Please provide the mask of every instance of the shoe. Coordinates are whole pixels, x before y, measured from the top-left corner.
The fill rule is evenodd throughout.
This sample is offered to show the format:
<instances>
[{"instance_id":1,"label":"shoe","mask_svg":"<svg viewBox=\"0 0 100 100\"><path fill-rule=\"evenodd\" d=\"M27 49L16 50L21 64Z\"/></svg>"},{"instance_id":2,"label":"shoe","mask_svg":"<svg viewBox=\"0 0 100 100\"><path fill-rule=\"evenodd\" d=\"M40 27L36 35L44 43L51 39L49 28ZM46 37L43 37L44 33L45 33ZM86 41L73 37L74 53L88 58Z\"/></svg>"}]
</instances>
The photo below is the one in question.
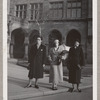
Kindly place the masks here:
<instances>
[{"instance_id":1,"label":"shoe","mask_svg":"<svg viewBox=\"0 0 100 100\"><path fill-rule=\"evenodd\" d=\"M39 86L37 85L35 85L35 88L39 89Z\"/></svg>"},{"instance_id":2,"label":"shoe","mask_svg":"<svg viewBox=\"0 0 100 100\"><path fill-rule=\"evenodd\" d=\"M33 86L31 85L29 85L29 84L23 88L29 88Z\"/></svg>"},{"instance_id":3,"label":"shoe","mask_svg":"<svg viewBox=\"0 0 100 100\"><path fill-rule=\"evenodd\" d=\"M77 92L82 92L81 89L76 89L79 91Z\"/></svg>"},{"instance_id":4,"label":"shoe","mask_svg":"<svg viewBox=\"0 0 100 100\"><path fill-rule=\"evenodd\" d=\"M69 88L67 92L73 92L74 90L74 88Z\"/></svg>"},{"instance_id":5,"label":"shoe","mask_svg":"<svg viewBox=\"0 0 100 100\"><path fill-rule=\"evenodd\" d=\"M52 90L58 90L57 87L53 87Z\"/></svg>"}]
</instances>

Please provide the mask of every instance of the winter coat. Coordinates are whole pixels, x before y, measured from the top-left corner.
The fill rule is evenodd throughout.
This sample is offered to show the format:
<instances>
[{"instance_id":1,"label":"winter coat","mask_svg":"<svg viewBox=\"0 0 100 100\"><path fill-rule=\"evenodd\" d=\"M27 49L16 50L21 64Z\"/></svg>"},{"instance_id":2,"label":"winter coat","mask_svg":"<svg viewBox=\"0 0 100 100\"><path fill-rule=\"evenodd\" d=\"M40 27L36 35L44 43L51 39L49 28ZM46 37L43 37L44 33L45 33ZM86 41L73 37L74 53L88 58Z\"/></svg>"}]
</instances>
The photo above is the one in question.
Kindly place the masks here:
<instances>
[{"instance_id":1,"label":"winter coat","mask_svg":"<svg viewBox=\"0 0 100 100\"><path fill-rule=\"evenodd\" d=\"M32 46L29 52L29 60L28 60L30 64L30 67L28 76L30 79L35 78L43 78L43 64L45 64L46 58L46 46L42 44L41 44L39 48L37 50L37 45L36 44Z\"/></svg>"},{"instance_id":2,"label":"winter coat","mask_svg":"<svg viewBox=\"0 0 100 100\"><path fill-rule=\"evenodd\" d=\"M69 74L69 82L72 83L80 83L81 75L81 66L84 66L85 62L84 64L84 56L83 51L81 46L80 46L76 48L74 47L70 48L68 57L67 61L68 59L68 63L67 66L68 64Z\"/></svg>"}]
</instances>

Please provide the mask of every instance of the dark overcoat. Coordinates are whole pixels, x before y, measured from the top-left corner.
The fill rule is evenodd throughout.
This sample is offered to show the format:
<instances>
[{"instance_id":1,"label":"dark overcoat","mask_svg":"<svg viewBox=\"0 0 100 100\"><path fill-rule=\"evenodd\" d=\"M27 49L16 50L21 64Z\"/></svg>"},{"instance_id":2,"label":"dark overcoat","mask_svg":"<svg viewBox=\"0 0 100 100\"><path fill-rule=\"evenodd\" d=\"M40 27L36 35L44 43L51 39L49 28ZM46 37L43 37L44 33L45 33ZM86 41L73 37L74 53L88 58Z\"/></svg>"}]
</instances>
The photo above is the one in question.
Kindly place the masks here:
<instances>
[{"instance_id":1,"label":"dark overcoat","mask_svg":"<svg viewBox=\"0 0 100 100\"><path fill-rule=\"evenodd\" d=\"M28 59L29 57L28 61L30 64L29 72L28 76L30 79L35 78L43 78L43 64L45 64L46 56L46 46L42 44L41 44L39 48L37 50L37 45L36 44L32 46L31 47L31 48L29 52L29 56Z\"/></svg>"},{"instance_id":2,"label":"dark overcoat","mask_svg":"<svg viewBox=\"0 0 100 100\"><path fill-rule=\"evenodd\" d=\"M84 58L83 51L81 46L80 46L76 48L74 47L70 48L68 58L68 62L69 76L69 83L74 83L72 84L80 83L81 75L81 66L84 66L85 62L84 64Z\"/></svg>"}]
</instances>

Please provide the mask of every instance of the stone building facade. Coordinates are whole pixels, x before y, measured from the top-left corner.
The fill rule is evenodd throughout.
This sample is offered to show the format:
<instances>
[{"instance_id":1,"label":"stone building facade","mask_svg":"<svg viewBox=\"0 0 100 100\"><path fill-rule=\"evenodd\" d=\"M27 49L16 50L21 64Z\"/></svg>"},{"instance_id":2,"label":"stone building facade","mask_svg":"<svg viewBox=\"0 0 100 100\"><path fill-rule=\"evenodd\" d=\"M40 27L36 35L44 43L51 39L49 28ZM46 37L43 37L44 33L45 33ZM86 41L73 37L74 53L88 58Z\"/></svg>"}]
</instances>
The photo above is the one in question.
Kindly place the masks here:
<instances>
[{"instance_id":1,"label":"stone building facade","mask_svg":"<svg viewBox=\"0 0 100 100\"><path fill-rule=\"evenodd\" d=\"M58 38L62 44L63 43L64 43L69 46L72 46L75 39L79 39L83 48L85 56L86 62L87 63L92 63L92 35L93 37L92 30L92 0L10 0L10 4L8 16L8 38L10 45L9 44L9 49L10 57L13 58L27 58L28 56L28 49L31 45L35 43L35 36L38 34L42 35L43 39L43 43L46 45L47 49L47 53L48 55L48 50L51 46L52 48L52 41L56 38Z\"/></svg>"}]
</instances>

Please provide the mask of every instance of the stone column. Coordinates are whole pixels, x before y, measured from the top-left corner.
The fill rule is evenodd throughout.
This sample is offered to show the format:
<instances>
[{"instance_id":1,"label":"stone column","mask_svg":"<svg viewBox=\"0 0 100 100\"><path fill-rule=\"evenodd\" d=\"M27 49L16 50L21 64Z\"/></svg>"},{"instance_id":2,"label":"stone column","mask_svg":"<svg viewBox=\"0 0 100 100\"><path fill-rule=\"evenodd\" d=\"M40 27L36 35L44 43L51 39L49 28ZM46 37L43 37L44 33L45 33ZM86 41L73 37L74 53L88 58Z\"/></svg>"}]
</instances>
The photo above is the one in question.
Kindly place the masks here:
<instances>
[{"instance_id":1,"label":"stone column","mask_svg":"<svg viewBox=\"0 0 100 100\"><path fill-rule=\"evenodd\" d=\"M11 42L10 38L12 37L8 36L7 45L7 58L10 58L10 53L9 55L10 51L10 40Z\"/></svg>"},{"instance_id":2,"label":"stone column","mask_svg":"<svg viewBox=\"0 0 100 100\"><path fill-rule=\"evenodd\" d=\"M64 4L63 2L63 19L66 19L67 15L66 17L67 13L66 15L67 11L66 13L67 7L67 1L65 0L63 0Z\"/></svg>"},{"instance_id":3,"label":"stone column","mask_svg":"<svg viewBox=\"0 0 100 100\"><path fill-rule=\"evenodd\" d=\"M14 45L14 39L13 37L10 43L10 50L9 48L10 53L10 57L13 58L14 56L13 57Z\"/></svg>"},{"instance_id":4,"label":"stone column","mask_svg":"<svg viewBox=\"0 0 100 100\"><path fill-rule=\"evenodd\" d=\"M25 48L25 52L24 59L28 59L28 49L29 41L28 37L25 37L25 42L24 40Z\"/></svg>"}]
</instances>

